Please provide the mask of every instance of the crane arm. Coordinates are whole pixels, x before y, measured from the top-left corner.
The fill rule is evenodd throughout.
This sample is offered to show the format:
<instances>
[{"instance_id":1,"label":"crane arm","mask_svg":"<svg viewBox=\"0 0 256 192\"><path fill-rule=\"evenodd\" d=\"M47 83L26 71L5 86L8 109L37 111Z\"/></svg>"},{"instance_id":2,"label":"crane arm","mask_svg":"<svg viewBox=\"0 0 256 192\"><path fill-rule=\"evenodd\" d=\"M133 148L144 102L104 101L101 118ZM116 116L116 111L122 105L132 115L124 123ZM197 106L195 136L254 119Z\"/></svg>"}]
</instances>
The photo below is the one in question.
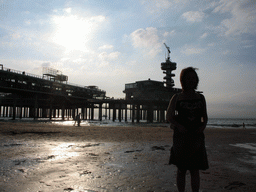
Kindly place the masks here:
<instances>
[{"instance_id":1,"label":"crane arm","mask_svg":"<svg viewBox=\"0 0 256 192\"><path fill-rule=\"evenodd\" d=\"M170 49L164 42L164 44L168 51L168 53L171 53Z\"/></svg>"}]
</instances>

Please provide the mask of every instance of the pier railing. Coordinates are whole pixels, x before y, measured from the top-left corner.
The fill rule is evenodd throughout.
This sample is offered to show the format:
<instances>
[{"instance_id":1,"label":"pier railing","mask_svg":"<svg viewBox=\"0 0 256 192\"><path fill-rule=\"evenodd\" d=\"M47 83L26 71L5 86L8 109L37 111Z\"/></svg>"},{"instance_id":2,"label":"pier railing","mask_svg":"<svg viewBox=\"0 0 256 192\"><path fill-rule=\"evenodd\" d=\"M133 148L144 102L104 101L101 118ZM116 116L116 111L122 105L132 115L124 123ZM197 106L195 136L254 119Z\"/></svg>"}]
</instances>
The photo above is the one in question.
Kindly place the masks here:
<instances>
[{"instance_id":1,"label":"pier railing","mask_svg":"<svg viewBox=\"0 0 256 192\"><path fill-rule=\"evenodd\" d=\"M32 74L33 73L28 73L24 71L21 71L8 68L4 67L3 68L3 64L0 64L0 70L4 71L18 74L27 76L36 78L41 79L52 82L51 80L47 79L46 80L43 76ZM89 90L93 90L91 89L86 86L84 86L72 83L64 83L60 81L55 81L59 83L68 85L81 88ZM98 91L101 92L105 92L105 93L107 92L101 89L97 88L98 89L93 89Z\"/></svg>"}]
</instances>

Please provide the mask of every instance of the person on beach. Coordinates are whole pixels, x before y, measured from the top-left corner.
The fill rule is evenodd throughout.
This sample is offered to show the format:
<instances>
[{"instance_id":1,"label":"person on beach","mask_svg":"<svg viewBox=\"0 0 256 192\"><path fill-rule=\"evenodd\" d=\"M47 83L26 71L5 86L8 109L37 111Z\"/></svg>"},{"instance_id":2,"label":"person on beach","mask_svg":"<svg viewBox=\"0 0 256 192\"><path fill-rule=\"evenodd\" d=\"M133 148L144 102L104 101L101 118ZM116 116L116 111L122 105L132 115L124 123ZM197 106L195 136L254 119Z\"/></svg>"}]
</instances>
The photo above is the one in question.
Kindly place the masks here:
<instances>
[{"instance_id":1,"label":"person on beach","mask_svg":"<svg viewBox=\"0 0 256 192\"><path fill-rule=\"evenodd\" d=\"M170 157L169 164L173 164L177 166L177 186L179 192L185 192L185 187L186 173L189 169L191 176L191 186L193 192L198 192L200 187L200 177L199 170L205 170L209 168L205 145L205 141L204 130L206 126L208 119L206 107L206 103L205 99L203 95L196 92L197 87L199 82L199 79L195 68L189 67L182 70L180 76L180 80L182 88L182 92L174 95L170 101L167 111L167 120L171 123L171 127L174 131L173 138L173 145L171 149L171 153Z\"/></svg>"},{"instance_id":2,"label":"person on beach","mask_svg":"<svg viewBox=\"0 0 256 192\"><path fill-rule=\"evenodd\" d=\"M77 114L74 125L74 127L77 121L77 125L80 126L81 121L80 117L80 114L81 113Z\"/></svg>"}]
</instances>

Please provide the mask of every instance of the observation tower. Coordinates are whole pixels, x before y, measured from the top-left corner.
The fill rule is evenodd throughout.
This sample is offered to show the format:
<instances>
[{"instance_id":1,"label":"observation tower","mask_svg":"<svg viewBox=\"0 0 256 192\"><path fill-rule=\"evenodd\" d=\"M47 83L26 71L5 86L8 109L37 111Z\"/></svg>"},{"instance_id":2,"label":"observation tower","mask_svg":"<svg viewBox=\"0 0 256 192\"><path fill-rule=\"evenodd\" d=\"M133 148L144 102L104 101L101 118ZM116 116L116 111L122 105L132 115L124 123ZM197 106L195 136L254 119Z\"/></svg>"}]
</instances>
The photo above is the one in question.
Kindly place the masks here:
<instances>
[{"instance_id":1,"label":"observation tower","mask_svg":"<svg viewBox=\"0 0 256 192\"><path fill-rule=\"evenodd\" d=\"M175 76L176 75L171 72L174 70L176 70L177 67L175 66L178 65L174 62L171 62L170 58L170 54L171 52L169 47L164 43L165 47L166 47L168 52L168 57L167 55L166 61L161 63L161 69L162 69L164 74L166 74L163 79L165 80L164 83L165 83L167 88L173 88L175 84L174 85L174 80L171 78Z\"/></svg>"}]
</instances>

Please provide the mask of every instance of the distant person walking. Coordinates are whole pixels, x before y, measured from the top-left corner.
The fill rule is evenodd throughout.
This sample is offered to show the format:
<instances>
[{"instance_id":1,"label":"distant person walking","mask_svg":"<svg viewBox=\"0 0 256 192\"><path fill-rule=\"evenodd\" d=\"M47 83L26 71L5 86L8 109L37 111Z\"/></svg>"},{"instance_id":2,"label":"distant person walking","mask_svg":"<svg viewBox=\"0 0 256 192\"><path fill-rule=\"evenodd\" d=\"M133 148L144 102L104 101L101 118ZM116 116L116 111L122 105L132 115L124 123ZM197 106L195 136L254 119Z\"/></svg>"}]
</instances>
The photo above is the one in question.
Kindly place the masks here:
<instances>
[{"instance_id":1,"label":"distant person walking","mask_svg":"<svg viewBox=\"0 0 256 192\"><path fill-rule=\"evenodd\" d=\"M243 129L247 129L245 127L244 121L243 124Z\"/></svg>"},{"instance_id":2,"label":"distant person walking","mask_svg":"<svg viewBox=\"0 0 256 192\"><path fill-rule=\"evenodd\" d=\"M77 125L80 126L81 121L80 117L80 113L76 116L75 120L74 127L77 121Z\"/></svg>"},{"instance_id":3,"label":"distant person walking","mask_svg":"<svg viewBox=\"0 0 256 192\"><path fill-rule=\"evenodd\" d=\"M171 100L167 110L167 120L171 123L171 127L174 131L173 138L173 145L171 149L171 154L169 164L173 164L177 166L177 186L179 192L184 192L186 183L186 173L189 169L191 176L191 186L193 192L198 192L200 187L200 177L199 170L205 170L209 168L205 145L205 141L204 130L206 126L208 119L206 107L206 103L205 99L203 95L196 92L197 87L199 82L199 79L195 68L189 67L182 70L180 76L180 80L182 88L182 92L174 95Z\"/></svg>"}]
</instances>

